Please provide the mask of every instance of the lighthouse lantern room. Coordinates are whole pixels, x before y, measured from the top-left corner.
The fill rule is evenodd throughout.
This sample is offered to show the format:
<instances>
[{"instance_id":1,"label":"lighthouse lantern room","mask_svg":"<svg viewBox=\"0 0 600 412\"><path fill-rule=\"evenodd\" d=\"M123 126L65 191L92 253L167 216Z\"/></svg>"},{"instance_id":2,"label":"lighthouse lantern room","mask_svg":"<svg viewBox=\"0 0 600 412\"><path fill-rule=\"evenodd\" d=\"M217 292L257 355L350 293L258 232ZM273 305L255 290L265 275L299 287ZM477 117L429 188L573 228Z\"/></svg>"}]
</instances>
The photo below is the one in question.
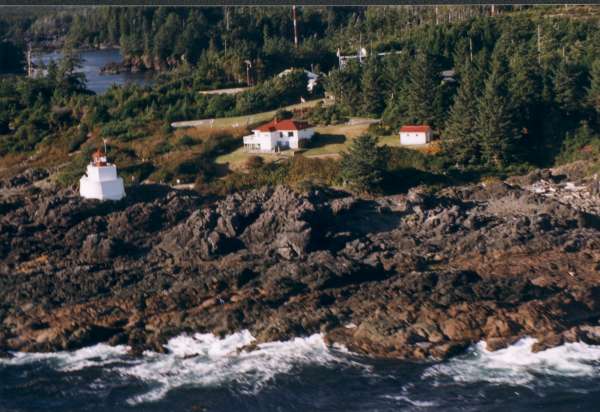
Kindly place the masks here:
<instances>
[{"instance_id":1,"label":"lighthouse lantern room","mask_svg":"<svg viewBox=\"0 0 600 412\"><path fill-rule=\"evenodd\" d=\"M108 163L107 158L105 153L98 149L92 156L92 161L87 167L86 174L80 178L80 195L85 198L89 199L110 200L121 200L125 195L123 179L117 176L117 169L114 164Z\"/></svg>"}]
</instances>

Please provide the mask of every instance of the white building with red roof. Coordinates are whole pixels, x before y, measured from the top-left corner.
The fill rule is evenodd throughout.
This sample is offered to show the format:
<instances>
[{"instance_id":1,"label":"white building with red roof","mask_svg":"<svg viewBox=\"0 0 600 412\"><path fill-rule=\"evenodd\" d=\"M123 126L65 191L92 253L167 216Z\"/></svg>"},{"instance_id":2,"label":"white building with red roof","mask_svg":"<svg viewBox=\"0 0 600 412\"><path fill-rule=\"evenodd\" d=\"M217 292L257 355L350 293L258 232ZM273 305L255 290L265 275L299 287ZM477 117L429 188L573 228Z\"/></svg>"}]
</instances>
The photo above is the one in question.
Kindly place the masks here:
<instances>
[{"instance_id":1,"label":"white building with red roof","mask_svg":"<svg viewBox=\"0 0 600 412\"><path fill-rule=\"evenodd\" d=\"M432 138L432 130L430 126L426 125L406 125L401 127L400 132L400 141L401 145L419 145L426 144L430 142Z\"/></svg>"},{"instance_id":2,"label":"white building with red roof","mask_svg":"<svg viewBox=\"0 0 600 412\"><path fill-rule=\"evenodd\" d=\"M296 121L291 119L279 120L275 119L270 122L262 125L253 130L253 134L243 137L244 147L247 151L268 152L299 148L299 142L304 139L311 139L314 134L314 128L305 122Z\"/></svg>"}]
</instances>

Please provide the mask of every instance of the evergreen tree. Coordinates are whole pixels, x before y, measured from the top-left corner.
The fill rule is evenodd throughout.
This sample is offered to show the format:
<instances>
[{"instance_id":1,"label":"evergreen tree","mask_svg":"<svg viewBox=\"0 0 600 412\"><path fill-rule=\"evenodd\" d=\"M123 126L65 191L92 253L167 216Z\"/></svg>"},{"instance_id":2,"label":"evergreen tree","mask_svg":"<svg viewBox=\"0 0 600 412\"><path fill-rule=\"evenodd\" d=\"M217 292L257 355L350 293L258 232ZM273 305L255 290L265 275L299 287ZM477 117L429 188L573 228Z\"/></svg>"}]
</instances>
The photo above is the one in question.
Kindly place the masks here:
<instances>
[{"instance_id":1,"label":"evergreen tree","mask_svg":"<svg viewBox=\"0 0 600 412\"><path fill-rule=\"evenodd\" d=\"M587 99L591 108L595 111L598 116L600 116L600 58L596 58L592 64L590 72L590 85L587 91Z\"/></svg>"},{"instance_id":2,"label":"evergreen tree","mask_svg":"<svg viewBox=\"0 0 600 412\"><path fill-rule=\"evenodd\" d=\"M515 113L521 123L527 126L535 114L534 112L537 106L541 103L543 86L540 74L540 69L536 62L534 54L530 51L516 52L511 62L511 75L509 79L509 93L514 104Z\"/></svg>"},{"instance_id":3,"label":"evergreen tree","mask_svg":"<svg viewBox=\"0 0 600 412\"><path fill-rule=\"evenodd\" d=\"M421 124L427 124L432 126L436 126L440 115L435 103L439 103L439 96L440 92L439 85L439 77L433 65L431 57L425 53L419 53L415 59L411 67L410 74L410 81L408 85L407 100L407 120L412 123Z\"/></svg>"},{"instance_id":4,"label":"evergreen tree","mask_svg":"<svg viewBox=\"0 0 600 412\"><path fill-rule=\"evenodd\" d=\"M354 140L347 151L342 153L341 165L340 175L345 185L356 191L369 193L377 190L382 181L382 177L384 166L383 151L378 145L378 138L367 134L363 134Z\"/></svg>"},{"instance_id":5,"label":"evergreen tree","mask_svg":"<svg viewBox=\"0 0 600 412\"><path fill-rule=\"evenodd\" d=\"M506 87L506 64L502 58L498 58L493 64L492 70L485 83L484 93L479 100L479 106L477 122L477 135L481 145L482 160L486 165L494 167L504 167L515 157L515 147L519 136L515 127L512 115L513 111Z\"/></svg>"},{"instance_id":6,"label":"evergreen tree","mask_svg":"<svg viewBox=\"0 0 600 412\"><path fill-rule=\"evenodd\" d=\"M351 114L357 113L360 109L360 78L361 68L359 64L351 61L343 70L334 70L326 77L326 87L334 96L336 104L344 111Z\"/></svg>"},{"instance_id":7,"label":"evergreen tree","mask_svg":"<svg viewBox=\"0 0 600 412\"><path fill-rule=\"evenodd\" d=\"M85 74L79 71L83 65L82 57L74 50L70 47L67 47L62 50L62 57L58 63L57 74L57 81L60 85L60 92L68 94L75 91L81 91L85 89L86 81Z\"/></svg>"},{"instance_id":8,"label":"evergreen tree","mask_svg":"<svg viewBox=\"0 0 600 412\"><path fill-rule=\"evenodd\" d=\"M380 116L384 107L383 95L379 70L378 71L377 61L373 59L367 63L363 71L361 80L362 92L361 112L364 114L376 117Z\"/></svg>"},{"instance_id":9,"label":"evergreen tree","mask_svg":"<svg viewBox=\"0 0 600 412\"><path fill-rule=\"evenodd\" d=\"M476 82L474 73L475 69L472 65L465 65L462 71L460 79L460 86L450 111L444 133L444 138L442 142L444 151L456 162L463 165L479 163L481 150L480 143L476 136L476 126L478 114L477 102L479 95L479 89Z\"/></svg>"},{"instance_id":10,"label":"evergreen tree","mask_svg":"<svg viewBox=\"0 0 600 412\"><path fill-rule=\"evenodd\" d=\"M580 100L581 102L583 88L581 84L581 74L576 66L568 63L564 59L561 60L556 69L554 75L554 96L559 108L568 116L576 112L580 107Z\"/></svg>"}]
</instances>

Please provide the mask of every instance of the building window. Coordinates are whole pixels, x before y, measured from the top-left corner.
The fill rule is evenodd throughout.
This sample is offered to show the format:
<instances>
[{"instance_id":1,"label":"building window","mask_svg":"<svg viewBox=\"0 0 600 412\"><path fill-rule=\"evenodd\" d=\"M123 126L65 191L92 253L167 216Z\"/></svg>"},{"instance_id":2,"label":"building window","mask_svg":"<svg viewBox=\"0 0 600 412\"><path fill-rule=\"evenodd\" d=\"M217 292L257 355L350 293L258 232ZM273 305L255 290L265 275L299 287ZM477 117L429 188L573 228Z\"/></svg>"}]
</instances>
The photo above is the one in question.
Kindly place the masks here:
<instances>
[{"instance_id":1,"label":"building window","mask_svg":"<svg viewBox=\"0 0 600 412\"><path fill-rule=\"evenodd\" d=\"M293 137L293 132L291 131L289 132L288 133L288 137Z\"/></svg>"}]
</instances>

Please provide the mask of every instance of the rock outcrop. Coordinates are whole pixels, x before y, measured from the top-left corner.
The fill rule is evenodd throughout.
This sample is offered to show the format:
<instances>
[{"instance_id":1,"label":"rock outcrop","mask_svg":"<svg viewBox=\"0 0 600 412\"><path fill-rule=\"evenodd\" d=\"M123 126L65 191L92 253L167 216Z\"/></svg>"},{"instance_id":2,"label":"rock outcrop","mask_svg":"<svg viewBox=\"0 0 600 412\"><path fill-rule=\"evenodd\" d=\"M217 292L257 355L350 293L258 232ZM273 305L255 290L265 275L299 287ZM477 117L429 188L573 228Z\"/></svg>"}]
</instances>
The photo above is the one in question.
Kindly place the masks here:
<instances>
[{"instance_id":1,"label":"rock outcrop","mask_svg":"<svg viewBox=\"0 0 600 412\"><path fill-rule=\"evenodd\" d=\"M74 192L24 191L3 196L0 205L0 351L49 351L75 348L99 342L126 343L138 351L148 348L162 351L165 340L179 333L196 331L226 334L247 328L262 342L322 332L329 342L343 343L351 350L376 356L416 359L449 357L483 338L491 349L501 348L526 335L538 338L537 350L575 340L600 344L600 219L586 198L584 207L547 195L549 185L560 185L547 173L514 182L449 188L433 193L419 187L406 194L365 200L343 192L322 189L303 195L281 186L232 195L207 205L197 194L160 187L132 187L123 201L103 203L81 199ZM585 187L590 182L578 182L575 187Z\"/></svg>"}]
</instances>

